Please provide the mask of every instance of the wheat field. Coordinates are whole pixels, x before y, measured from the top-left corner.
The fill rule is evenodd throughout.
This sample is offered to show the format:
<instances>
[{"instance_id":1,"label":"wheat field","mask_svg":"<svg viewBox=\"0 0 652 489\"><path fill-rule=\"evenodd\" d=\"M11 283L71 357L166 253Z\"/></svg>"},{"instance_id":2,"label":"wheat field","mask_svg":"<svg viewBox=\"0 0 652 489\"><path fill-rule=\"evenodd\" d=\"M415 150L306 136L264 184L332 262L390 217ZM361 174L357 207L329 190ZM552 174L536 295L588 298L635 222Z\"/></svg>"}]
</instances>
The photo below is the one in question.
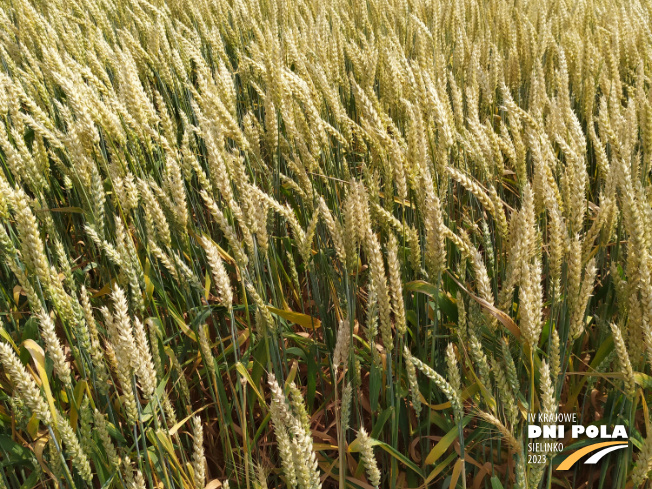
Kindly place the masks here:
<instances>
[{"instance_id":1,"label":"wheat field","mask_svg":"<svg viewBox=\"0 0 652 489\"><path fill-rule=\"evenodd\" d=\"M639 0L0 0L0 488L250 489L491 488L633 488L646 486L652 466L652 435L648 410L652 393L652 1ZM592 440L566 438L564 452L533 449L527 434L532 415L574 414L584 426L626 426L629 444L595 464L555 470L564 456Z\"/></svg>"}]
</instances>

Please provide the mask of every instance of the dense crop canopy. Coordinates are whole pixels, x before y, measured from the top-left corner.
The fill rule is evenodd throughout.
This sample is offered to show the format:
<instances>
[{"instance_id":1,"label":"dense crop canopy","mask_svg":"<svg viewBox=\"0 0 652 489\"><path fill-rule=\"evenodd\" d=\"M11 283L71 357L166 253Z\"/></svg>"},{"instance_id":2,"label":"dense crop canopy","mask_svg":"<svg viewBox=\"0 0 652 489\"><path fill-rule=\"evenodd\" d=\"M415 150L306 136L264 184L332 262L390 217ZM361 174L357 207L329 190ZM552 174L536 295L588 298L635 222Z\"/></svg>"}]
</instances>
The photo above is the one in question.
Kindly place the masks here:
<instances>
[{"instance_id":1,"label":"dense crop canopy","mask_svg":"<svg viewBox=\"0 0 652 489\"><path fill-rule=\"evenodd\" d=\"M567 477L574 488L601 479L607 488L643 484L652 468L652 433L648 433L652 354L652 2L635 0L0 0L0 487L133 488L295 488L554 487ZM584 424L625 425L632 444L594 464L557 474L558 454L527 446L528 414L554 415L575 412Z\"/></svg>"}]
</instances>

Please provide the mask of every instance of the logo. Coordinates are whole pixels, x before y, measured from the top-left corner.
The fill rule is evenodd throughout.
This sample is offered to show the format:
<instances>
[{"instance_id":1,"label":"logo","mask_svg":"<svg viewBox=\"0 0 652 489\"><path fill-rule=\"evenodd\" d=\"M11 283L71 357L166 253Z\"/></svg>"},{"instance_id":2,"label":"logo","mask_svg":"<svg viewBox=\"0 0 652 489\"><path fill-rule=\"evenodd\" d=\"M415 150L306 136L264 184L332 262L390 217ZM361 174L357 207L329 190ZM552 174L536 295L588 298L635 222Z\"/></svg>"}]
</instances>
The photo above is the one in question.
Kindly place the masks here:
<instances>
[{"instance_id":1,"label":"logo","mask_svg":"<svg viewBox=\"0 0 652 489\"><path fill-rule=\"evenodd\" d=\"M555 469L562 471L569 470L581 459L589 454L593 454L582 463L587 464L597 464L603 457L612 452L625 448L629 445L627 432L624 425L616 425L611 428L606 425L597 426L593 425L586 426L579 424L575 413L561 413L550 415L538 413L540 414L528 414L528 441L529 463L546 463L548 455L560 453L565 449L564 442L569 432L571 440L577 440L584 437L597 440L595 442L576 450L566 457ZM564 423L570 424L570 432L567 431Z\"/></svg>"},{"instance_id":2,"label":"logo","mask_svg":"<svg viewBox=\"0 0 652 489\"><path fill-rule=\"evenodd\" d=\"M586 464L595 464L603 458L604 456L613 451L628 447L628 442L611 441L613 442L605 442L595 443L578 450L569 455L555 470L570 470L576 462L584 456L597 450L598 451L584 462Z\"/></svg>"}]
</instances>

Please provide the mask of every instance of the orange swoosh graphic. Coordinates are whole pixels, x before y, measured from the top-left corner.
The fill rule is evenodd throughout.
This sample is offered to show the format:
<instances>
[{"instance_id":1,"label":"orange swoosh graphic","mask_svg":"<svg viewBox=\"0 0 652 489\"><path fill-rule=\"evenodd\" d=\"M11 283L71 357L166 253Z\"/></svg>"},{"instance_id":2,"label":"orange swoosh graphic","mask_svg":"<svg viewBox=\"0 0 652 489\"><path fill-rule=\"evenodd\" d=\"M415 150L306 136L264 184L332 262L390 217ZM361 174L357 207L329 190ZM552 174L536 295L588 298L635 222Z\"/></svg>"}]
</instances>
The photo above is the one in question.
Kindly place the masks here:
<instances>
[{"instance_id":1,"label":"orange swoosh graphic","mask_svg":"<svg viewBox=\"0 0 652 489\"><path fill-rule=\"evenodd\" d=\"M603 442L590 445L576 451L563 460L561 464L557 466L556 470L567 470L571 468L577 461L585 455L592 452L604 447L622 444L627 444L627 442L619 441L614 441L610 442Z\"/></svg>"}]
</instances>

